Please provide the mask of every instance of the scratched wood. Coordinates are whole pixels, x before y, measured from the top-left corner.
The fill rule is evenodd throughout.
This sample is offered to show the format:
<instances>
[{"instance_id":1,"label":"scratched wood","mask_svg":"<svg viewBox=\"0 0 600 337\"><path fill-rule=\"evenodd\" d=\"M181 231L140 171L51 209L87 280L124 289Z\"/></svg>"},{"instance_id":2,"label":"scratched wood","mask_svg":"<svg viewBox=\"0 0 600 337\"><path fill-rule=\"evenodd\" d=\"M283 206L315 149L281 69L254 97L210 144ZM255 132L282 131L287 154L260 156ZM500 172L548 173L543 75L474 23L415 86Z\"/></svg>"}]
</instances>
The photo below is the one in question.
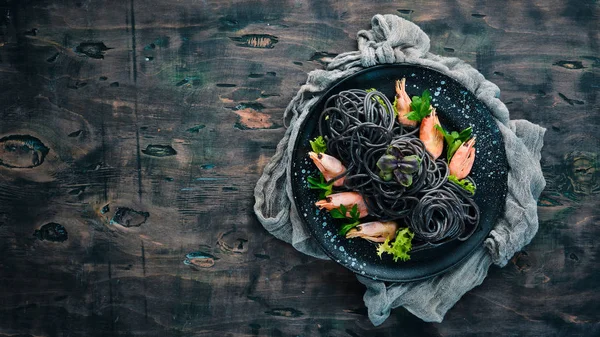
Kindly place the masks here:
<instances>
[{"instance_id":1,"label":"scratched wood","mask_svg":"<svg viewBox=\"0 0 600 337\"><path fill-rule=\"evenodd\" d=\"M598 2L589 0L461 1L265 1L87 1L1 0L0 13L0 336L460 336L491 335L514 336L590 336L600 334L599 251L596 238L600 235L598 156L600 127ZM269 235L253 216L253 187L284 132L281 113L311 70L322 67L330 57L356 48L355 32L369 27L370 18L377 13L395 13L420 25L432 40L431 52L465 59L498 85L513 118L524 118L548 128L542 162L548 185L539 202L540 230L535 239L504 268L492 267L484 283L463 297L440 324L424 323L402 309L393 310L389 319L376 329L369 323L362 300L363 286L347 271L334 263L307 258Z\"/></svg>"}]
</instances>

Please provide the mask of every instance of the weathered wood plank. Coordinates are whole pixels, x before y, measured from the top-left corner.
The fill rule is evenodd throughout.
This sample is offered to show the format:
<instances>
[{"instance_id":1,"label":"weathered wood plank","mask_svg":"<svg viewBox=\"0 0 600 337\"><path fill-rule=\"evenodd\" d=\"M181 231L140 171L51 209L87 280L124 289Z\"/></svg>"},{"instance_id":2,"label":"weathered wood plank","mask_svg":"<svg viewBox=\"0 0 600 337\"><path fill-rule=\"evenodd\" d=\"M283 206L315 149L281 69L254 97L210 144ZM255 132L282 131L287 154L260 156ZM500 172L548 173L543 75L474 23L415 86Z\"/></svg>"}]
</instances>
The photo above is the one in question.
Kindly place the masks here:
<instances>
[{"instance_id":1,"label":"weathered wood plank","mask_svg":"<svg viewBox=\"0 0 600 337\"><path fill-rule=\"evenodd\" d=\"M501 2L451 1L359 2L246 0L227 3L220 1L13 1L0 1L0 140L7 137L16 151L0 150L0 160L23 168L0 165L0 336L131 336L253 336L346 336L583 335L598 335L598 250L593 239L598 236L598 106L598 4L593 1L549 1ZM503 269L492 268L484 284L467 294L440 324L423 323L405 310L394 310L389 320L376 329L369 323L362 301L363 288L349 272L333 263L305 257L268 234L253 217L253 187L284 132L280 115L310 70L322 67L329 57L356 48L355 35L377 13L395 13L418 23L431 37L433 53L458 57L473 65L498 85L513 118L524 118L548 128L542 161L549 184L540 201L540 231L532 243Z\"/></svg>"}]
</instances>

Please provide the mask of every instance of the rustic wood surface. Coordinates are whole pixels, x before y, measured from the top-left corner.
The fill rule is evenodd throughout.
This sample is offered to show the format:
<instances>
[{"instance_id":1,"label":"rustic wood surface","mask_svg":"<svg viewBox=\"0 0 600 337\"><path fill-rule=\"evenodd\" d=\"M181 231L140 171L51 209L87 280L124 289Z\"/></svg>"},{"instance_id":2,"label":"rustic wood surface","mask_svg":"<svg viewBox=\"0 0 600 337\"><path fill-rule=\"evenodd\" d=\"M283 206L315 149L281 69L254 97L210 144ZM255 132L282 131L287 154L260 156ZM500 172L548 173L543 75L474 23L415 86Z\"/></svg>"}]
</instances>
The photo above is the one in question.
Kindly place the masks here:
<instances>
[{"instance_id":1,"label":"rustic wood surface","mask_svg":"<svg viewBox=\"0 0 600 337\"><path fill-rule=\"evenodd\" d=\"M598 158L600 126L600 98L599 2L593 0L455 1L390 1L242 0L102 1L80 0L0 0L0 309L0 336L561 336L600 336L600 243ZM282 111L312 69L321 68L330 56L356 49L355 32L369 27L370 18L376 13L394 13L417 23L431 37L433 53L465 59L498 85L514 119L524 118L547 128L542 163L548 184L539 202L540 230L533 241L504 268L492 267L484 283L463 297L440 324L424 323L403 309L396 309L381 327L370 325L362 299L364 289L350 272L332 262L311 259L269 235L253 216L253 187L283 134Z\"/></svg>"}]
</instances>

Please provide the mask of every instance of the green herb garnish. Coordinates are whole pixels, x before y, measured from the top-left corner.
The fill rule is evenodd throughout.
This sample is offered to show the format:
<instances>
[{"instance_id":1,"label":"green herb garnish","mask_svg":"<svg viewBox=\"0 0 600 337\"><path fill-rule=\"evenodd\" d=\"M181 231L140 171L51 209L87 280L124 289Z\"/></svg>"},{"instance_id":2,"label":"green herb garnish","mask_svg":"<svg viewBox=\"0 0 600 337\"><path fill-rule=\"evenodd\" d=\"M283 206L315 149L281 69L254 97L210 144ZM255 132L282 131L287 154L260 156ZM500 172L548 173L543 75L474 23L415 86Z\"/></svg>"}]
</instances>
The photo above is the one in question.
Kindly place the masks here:
<instances>
[{"instance_id":1,"label":"green herb garnish","mask_svg":"<svg viewBox=\"0 0 600 337\"><path fill-rule=\"evenodd\" d=\"M456 176L452 175L448 175L448 180L452 182L467 191L472 195L476 194L475 193L476 187L470 180L466 179L459 180Z\"/></svg>"},{"instance_id":2,"label":"green herb garnish","mask_svg":"<svg viewBox=\"0 0 600 337\"><path fill-rule=\"evenodd\" d=\"M333 182L329 183L327 183L322 173L320 171L319 174L319 178L315 178L311 176L308 176L307 179L309 186L310 189L314 189L321 190L319 195L320 199L322 199L326 197L331 194L332 194Z\"/></svg>"},{"instance_id":3,"label":"green herb garnish","mask_svg":"<svg viewBox=\"0 0 600 337\"><path fill-rule=\"evenodd\" d=\"M410 103L411 111L406 115L407 119L414 121L420 122L431 113L431 108L430 104L431 98L429 91L425 90L421 96L413 96L411 104Z\"/></svg>"},{"instance_id":4,"label":"green herb garnish","mask_svg":"<svg viewBox=\"0 0 600 337\"><path fill-rule=\"evenodd\" d=\"M448 133L442 126L436 124L435 127L437 129L442 133L448 146L447 153L447 161L449 162L454 154L462 144L468 140L471 136L473 128L469 127L460 132L453 131Z\"/></svg>"},{"instance_id":5,"label":"green herb garnish","mask_svg":"<svg viewBox=\"0 0 600 337\"><path fill-rule=\"evenodd\" d=\"M371 98L376 101L380 104L385 108L386 112L389 112L389 110L383 99L378 95L375 96ZM372 88L364 90L368 93L375 91L378 89ZM397 115L397 112L395 108L393 108L395 116Z\"/></svg>"},{"instance_id":6,"label":"green herb garnish","mask_svg":"<svg viewBox=\"0 0 600 337\"><path fill-rule=\"evenodd\" d=\"M411 260L408 253L412 248L412 240L415 234L408 228L404 228L397 231L397 235L393 243L390 244L389 236L383 243L378 246L377 253L380 258L384 252L385 253L392 255L395 262L399 259L403 261Z\"/></svg>"},{"instance_id":7,"label":"green herb garnish","mask_svg":"<svg viewBox=\"0 0 600 337\"><path fill-rule=\"evenodd\" d=\"M394 101L392 105L394 114L394 117L397 117L399 113L398 114L397 106L398 102L398 98L399 97L395 96Z\"/></svg>"},{"instance_id":8,"label":"green herb garnish","mask_svg":"<svg viewBox=\"0 0 600 337\"><path fill-rule=\"evenodd\" d=\"M320 153L324 153L327 149L326 143L322 136L318 136L312 141L309 140L311 147L313 151L314 152L318 154Z\"/></svg>"},{"instance_id":9,"label":"green herb garnish","mask_svg":"<svg viewBox=\"0 0 600 337\"><path fill-rule=\"evenodd\" d=\"M339 208L330 210L330 215L336 219L345 219L350 221L350 223L346 223L340 228L339 233L341 236L345 236L348 231L360 224L359 217L360 219L360 212L358 211L358 207L355 203L349 212L350 216L351 217L347 217L348 210L347 210L346 206L342 205L341 204Z\"/></svg>"},{"instance_id":10,"label":"green herb garnish","mask_svg":"<svg viewBox=\"0 0 600 337\"><path fill-rule=\"evenodd\" d=\"M339 233L341 236L345 236L350 230L356 227L359 223L358 222L354 223L355 222L351 223L345 224L340 228Z\"/></svg>"}]
</instances>

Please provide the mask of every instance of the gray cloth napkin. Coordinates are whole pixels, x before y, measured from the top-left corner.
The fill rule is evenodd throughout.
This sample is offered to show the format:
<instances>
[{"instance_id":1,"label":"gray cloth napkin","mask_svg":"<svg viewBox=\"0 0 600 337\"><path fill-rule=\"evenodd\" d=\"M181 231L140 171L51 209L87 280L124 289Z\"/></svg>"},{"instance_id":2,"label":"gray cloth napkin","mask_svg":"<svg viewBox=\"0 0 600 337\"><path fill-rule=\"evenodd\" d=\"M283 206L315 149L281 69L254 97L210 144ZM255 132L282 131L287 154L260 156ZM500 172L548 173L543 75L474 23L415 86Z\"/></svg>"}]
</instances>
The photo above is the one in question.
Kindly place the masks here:
<instances>
[{"instance_id":1,"label":"gray cloth napkin","mask_svg":"<svg viewBox=\"0 0 600 337\"><path fill-rule=\"evenodd\" d=\"M490 108L504 139L507 158L509 166L507 195L505 213L499 220L482 246L463 262L448 272L426 280L401 283L387 283L356 275L367 288L363 298L373 325L381 325L390 314L391 309L402 306L426 322L441 322L445 314L465 293L483 282L492 263L503 267L512 256L530 242L538 230L538 221L536 200L545 186L545 182L539 162L545 129L524 120L509 120L509 113L506 107L499 99L499 88L481 75L478 71L459 59L435 55L428 52L430 45L429 37L416 25L395 15L375 15L371 20L372 30L358 32L358 50L338 55L328 66L326 70L316 70L309 73L307 81L289 104L284 114L284 119L289 121L289 126L278 146L275 154L266 167L255 188L255 213L265 228L276 237L291 244L302 253L323 259L328 259L304 226L298 215L293 202L289 165L299 126L307 116L310 109L333 83L362 69L379 64L404 63L427 66L455 79L472 92Z\"/></svg>"}]
</instances>

